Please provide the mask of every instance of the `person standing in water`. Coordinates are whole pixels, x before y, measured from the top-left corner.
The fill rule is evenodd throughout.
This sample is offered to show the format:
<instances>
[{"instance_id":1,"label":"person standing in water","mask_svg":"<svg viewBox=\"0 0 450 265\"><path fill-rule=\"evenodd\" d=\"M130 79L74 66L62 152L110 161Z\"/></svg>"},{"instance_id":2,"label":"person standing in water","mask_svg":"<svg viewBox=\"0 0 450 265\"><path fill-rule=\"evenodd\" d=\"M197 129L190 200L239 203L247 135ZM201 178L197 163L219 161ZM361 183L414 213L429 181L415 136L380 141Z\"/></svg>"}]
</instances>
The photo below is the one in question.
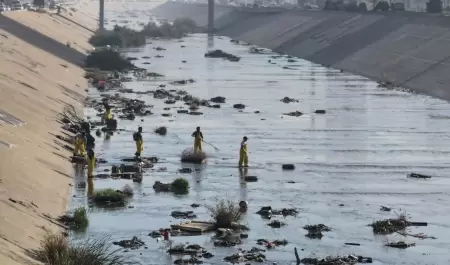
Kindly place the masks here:
<instances>
[{"instance_id":1,"label":"person standing in water","mask_svg":"<svg viewBox=\"0 0 450 265\"><path fill-rule=\"evenodd\" d=\"M93 178L94 176L93 172L95 167L96 159L95 153L93 149L89 149L87 152L87 157L86 157L88 168L87 172L88 176L88 178Z\"/></svg>"},{"instance_id":2,"label":"person standing in water","mask_svg":"<svg viewBox=\"0 0 450 265\"><path fill-rule=\"evenodd\" d=\"M142 127L138 127L138 131L133 134L133 139L136 143L136 151L135 155L136 157L140 157L143 150L143 144L142 131Z\"/></svg>"},{"instance_id":3,"label":"person standing in water","mask_svg":"<svg viewBox=\"0 0 450 265\"><path fill-rule=\"evenodd\" d=\"M105 119L108 120L112 119L111 108L107 101L106 100L103 104L106 112L105 115Z\"/></svg>"},{"instance_id":4,"label":"person standing in water","mask_svg":"<svg viewBox=\"0 0 450 265\"><path fill-rule=\"evenodd\" d=\"M194 152L202 152L202 146L203 136L201 130L200 132L200 127L198 127L195 129L197 130L192 133L192 137L194 137Z\"/></svg>"},{"instance_id":5,"label":"person standing in water","mask_svg":"<svg viewBox=\"0 0 450 265\"><path fill-rule=\"evenodd\" d=\"M248 139L245 135L242 140L240 148L239 161L238 166L240 167L245 166L243 167L248 167L248 160L247 145L247 141Z\"/></svg>"},{"instance_id":6,"label":"person standing in water","mask_svg":"<svg viewBox=\"0 0 450 265\"><path fill-rule=\"evenodd\" d=\"M73 156L83 156L85 155L85 151L86 141L85 133L84 132L82 133L77 135L75 139L74 145L74 149Z\"/></svg>"}]
</instances>

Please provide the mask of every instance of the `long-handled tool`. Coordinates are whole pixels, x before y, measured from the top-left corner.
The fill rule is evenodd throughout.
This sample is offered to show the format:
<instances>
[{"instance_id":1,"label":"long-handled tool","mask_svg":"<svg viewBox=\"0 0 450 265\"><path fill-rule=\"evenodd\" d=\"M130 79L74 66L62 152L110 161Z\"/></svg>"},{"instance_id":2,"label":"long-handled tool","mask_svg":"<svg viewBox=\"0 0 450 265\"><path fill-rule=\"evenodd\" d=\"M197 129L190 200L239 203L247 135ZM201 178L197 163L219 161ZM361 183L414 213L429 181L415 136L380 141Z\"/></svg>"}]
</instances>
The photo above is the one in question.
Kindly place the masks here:
<instances>
[{"instance_id":1,"label":"long-handled tool","mask_svg":"<svg viewBox=\"0 0 450 265\"><path fill-rule=\"evenodd\" d=\"M207 141L202 140L203 142L211 146L217 151L219 151L219 148L216 147L210 143L206 142Z\"/></svg>"}]
</instances>

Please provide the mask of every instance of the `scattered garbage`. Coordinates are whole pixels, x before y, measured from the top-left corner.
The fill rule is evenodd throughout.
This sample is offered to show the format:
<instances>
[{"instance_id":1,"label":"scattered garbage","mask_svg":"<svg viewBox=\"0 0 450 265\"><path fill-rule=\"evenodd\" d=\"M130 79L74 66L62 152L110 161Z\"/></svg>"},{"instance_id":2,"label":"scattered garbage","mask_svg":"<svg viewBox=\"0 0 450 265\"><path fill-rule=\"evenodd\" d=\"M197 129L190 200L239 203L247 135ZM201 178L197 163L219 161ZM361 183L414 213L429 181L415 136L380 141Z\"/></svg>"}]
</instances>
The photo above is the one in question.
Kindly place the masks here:
<instances>
[{"instance_id":1,"label":"scattered garbage","mask_svg":"<svg viewBox=\"0 0 450 265\"><path fill-rule=\"evenodd\" d=\"M271 241L264 239L258 239L257 242L258 245L260 245L264 246L269 249L272 249L278 246L284 246L288 244L288 241L286 240L277 240Z\"/></svg>"},{"instance_id":2,"label":"scattered garbage","mask_svg":"<svg viewBox=\"0 0 450 265\"><path fill-rule=\"evenodd\" d=\"M427 222L411 222L406 219L406 216L402 215L395 219L389 219L376 221L370 225L373 229L374 234L389 234L403 230L410 226L427 226Z\"/></svg>"},{"instance_id":3,"label":"scattered garbage","mask_svg":"<svg viewBox=\"0 0 450 265\"><path fill-rule=\"evenodd\" d=\"M271 218L273 214L274 215L292 216L296 216L298 213L298 211L296 209L292 208L274 209L270 206L262 206L259 211L255 212L258 214L262 216L267 218Z\"/></svg>"},{"instance_id":4,"label":"scattered garbage","mask_svg":"<svg viewBox=\"0 0 450 265\"><path fill-rule=\"evenodd\" d=\"M291 164L283 164L282 167L283 170L293 170L295 169L295 165Z\"/></svg>"},{"instance_id":5,"label":"scattered garbage","mask_svg":"<svg viewBox=\"0 0 450 265\"><path fill-rule=\"evenodd\" d=\"M233 108L240 109L245 109L246 106L243 104L235 104L234 103Z\"/></svg>"},{"instance_id":6,"label":"scattered garbage","mask_svg":"<svg viewBox=\"0 0 450 265\"><path fill-rule=\"evenodd\" d=\"M287 224L278 220L274 220L267 225L271 226L273 228L281 228L281 227L286 225Z\"/></svg>"},{"instance_id":7,"label":"scattered garbage","mask_svg":"<svg viewBox=\"0 0 450 265\"><path fill-rule=\"evenodd\" d=\"M303 227L303 228L309 232L305 236L312 239L321 239L323 236L323 232L327 232L332 230L328 227L323 224L319 224L317 225L307 225Z\"/></svg>"},{"instance_id":8,"label":"scattered garbage","mask_svg":"<svg viewBox=\"0 0 450 265\"><path fill-rule=\"evenodd\" d=\"M326 111L324 110L315 110L314 113L319 114L326 114Z\"/></svg>"},{"instance_id":9,"label":"scattered garbage","mask_svg":"<svg viewBox=\"0 0 450 265\"><path fill-rule=\"evenodd\" d=\"M226 100L225 97L218 96L218 97L211 98L210 101L216 103L225 103Z\"/></svg>"}]
</instances>

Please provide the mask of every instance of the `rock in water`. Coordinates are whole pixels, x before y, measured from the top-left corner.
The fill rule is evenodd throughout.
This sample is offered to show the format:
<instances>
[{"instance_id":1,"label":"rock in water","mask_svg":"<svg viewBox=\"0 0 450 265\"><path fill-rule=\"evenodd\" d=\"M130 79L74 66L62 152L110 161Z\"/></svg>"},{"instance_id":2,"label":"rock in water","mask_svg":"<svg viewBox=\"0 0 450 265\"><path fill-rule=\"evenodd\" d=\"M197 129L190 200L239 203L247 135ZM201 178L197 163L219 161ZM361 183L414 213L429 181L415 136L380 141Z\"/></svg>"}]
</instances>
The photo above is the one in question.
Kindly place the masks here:
<instances>
[{"instance_id":1,"label":"rock in water","mask_svg":"<svg viewBox=\"0 0 450 265\"><path fill-rule=\"evenodd\" d=\"M156 129L155 128L155 133L162 135L166 135L167 133L167 128L163 126L164 127L160 127Z\"/></svg>"},{"instance_id":2,"label":"rock in water","mask_svg":"<svg viewBox=\"0 0 450 265\"><path fill-rule=\"evenodd\" d=\"M207 156L205 152L196 152L192 149L194 148L188 148L184 150L183 151L181 155L181 160L182 162L195 163L202 163L206 161Z\"/></svg>"}]
</instances>

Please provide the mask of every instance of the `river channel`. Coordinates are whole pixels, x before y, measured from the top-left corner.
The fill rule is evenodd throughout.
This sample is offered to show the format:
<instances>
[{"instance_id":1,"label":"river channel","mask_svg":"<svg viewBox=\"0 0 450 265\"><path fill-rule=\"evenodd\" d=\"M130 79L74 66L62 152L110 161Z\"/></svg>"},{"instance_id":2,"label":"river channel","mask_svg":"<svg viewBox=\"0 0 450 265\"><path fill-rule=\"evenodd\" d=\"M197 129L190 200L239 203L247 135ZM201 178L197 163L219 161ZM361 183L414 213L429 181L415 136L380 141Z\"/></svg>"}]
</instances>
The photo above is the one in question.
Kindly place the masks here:
<instances>
[{"instance_id":1,"label":"river channel","mask_svg":"<svg viewBox=\"0 0 450 265\"><path fill-rule=\"evenodd\" d=\"M97 174L121 163L120 159L134 155L135 149L131 131L143 126L144 156L158 156L161 160L154 168L167 167L167 172L147 171L141 184L128 180L95 179L93 188L120 188L128 183L136 193L129 204L134 208L104 209L94 207L89 209L89 226L85 232L71 234L73 238L108 235L114 240L128 239L136 235L146 243L147 249L131 250L126 255L142 264L172 264L174 259L165 253L163 243L148 236L151 231L180 222L169 215L174 210L193 210L200 220L209 220L209 215L205 207L191 208L192 202L204 205L213 203L215 198L249 201L249 210L242 221L251 228L249 236L240 247L246 249L255 246L258 238L289 240L289 245L265 252L269 264L295 264L294 247L300 249L300 257L355 254L372 257L375 264L449 264L450 233L449 174L450 134L448 130L450 119L450 103L426 96L378 87L376 83L365 78L327 68L299 59L289 62L286 56L276 59L271 58L275 53L265 50L263 54L249 53L249 46L235 44L225 37L209 38L202 34L194 34L182 40L154 40L143 48L126 50L127 56L141 58L146 55L151 58L134 61L137 66L166 76L155 81L137 81L125 83L125 87L138 91L156 90L158 86L176 80L192 78L197 82L181 86L168 85L167 89L182 89L197 97L207 99L218 96L226 97L227 102L219 109L201 108L202 116L178 114L175 107L186 107L180 102L170 106L150 95L123 94L144 100L152 106L153 115L132 121L119 119L119 128L127 130L108 138L96 137L96 153L109 162L96 168ZM410 227L410 233L422 233L438 238L422 240L398 235L374 236L369 224L376 220L393 218L404 212L414 221L428 222L428 227ZM180 153L194 143L190 135L197 126L201 126L206 141L213 143L219 150L203 145L209 156L206 164L199 166L180 164ZM278 208L298 208L299 216L282 219L288 225L278 229L269 228L266 221L254 213L263 205ZM171 238L177 243L189 242L202 245L215 255L213 259L205 260L205 264L224 264L222 257L237 252L237 248L214 248L210 234L202 236ZM152 186L155 181L169 182L181 175L190 181L190 193L183 196L153 192ZM240 141L244 135L249 137L249 168L246 174L258 176L258 182L246 183L241 180L237 162ZM305 237L304 225L322 223L332 228L321 240L312 240ZM220 49L241 57L239 62L205 58L204 54L210 49ZM73 190L72 208L87 204L86 189ZM388 248L383 245L389 240L405 240L417 245L404 250ZM407 174L413 172L434 176L428 180L407 178ZM121 21L126 15L117 11L107 13L107 19ZM153 133L154 128L166 125L169 133L164 137ZM176 173L181 167L190 167L198 170L191 174ZM287 163L295 164L295 171L282 171L281 165ZM97 119L95 110L86 107L85 116ZM281 114L298 110L304 114L296 118ZM298 103L284 103L279 100L286 96L297 99ZM99 98L100 92L90 87L89 98ZM232 107L239 102L247 106L242 112ZM394 208L391 212L380 211L380 205ZM362 246L346 246L346 242L359 242ZM75 176L75 182L85 181L84 176ZM314 114L317 109L326 110L326 114ZM144 22L149 19L137 16L133 18ZM166 51L155 51L156 46L164 47ZM161 113L171 113L173 117L162 117Z\"/></svg>"}]
</instances>

